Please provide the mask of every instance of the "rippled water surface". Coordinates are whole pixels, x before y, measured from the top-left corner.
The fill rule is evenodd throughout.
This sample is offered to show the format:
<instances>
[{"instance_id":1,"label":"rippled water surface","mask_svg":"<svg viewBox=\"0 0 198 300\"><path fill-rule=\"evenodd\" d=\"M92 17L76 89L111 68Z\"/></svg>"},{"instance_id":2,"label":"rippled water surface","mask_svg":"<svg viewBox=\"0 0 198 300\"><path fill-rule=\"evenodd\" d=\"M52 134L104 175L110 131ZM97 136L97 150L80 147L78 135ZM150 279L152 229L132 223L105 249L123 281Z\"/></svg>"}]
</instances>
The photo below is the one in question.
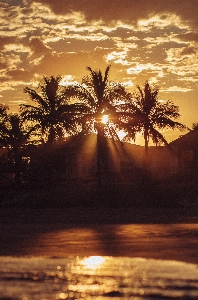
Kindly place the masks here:
<instances>
[{"instance_id":1,"label":"rippled water surface","mask_svg":"<svg viewBox=\"0 0 198 300\"><path fill-rule=\"evenodd\" d=\"M193 300L198 299L198 265L174 261L137 258L102 256L91 256L88 257L54 258L32 257L21 258L9 257L0 257L0 299L18 300L51 299L132 299L138 300L151 299L178 299Z\"/></svg>"}]
</instances>

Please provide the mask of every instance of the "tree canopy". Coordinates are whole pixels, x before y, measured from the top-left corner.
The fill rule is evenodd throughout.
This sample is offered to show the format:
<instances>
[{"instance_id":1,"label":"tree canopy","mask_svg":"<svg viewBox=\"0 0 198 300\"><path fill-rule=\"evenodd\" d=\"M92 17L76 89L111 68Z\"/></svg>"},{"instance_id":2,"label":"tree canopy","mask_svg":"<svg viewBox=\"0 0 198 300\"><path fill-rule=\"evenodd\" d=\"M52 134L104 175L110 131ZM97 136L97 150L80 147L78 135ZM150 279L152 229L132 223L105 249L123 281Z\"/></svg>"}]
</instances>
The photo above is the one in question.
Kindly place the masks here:
<instances>
[{"instance_id":1,"label":"tree canopy","mask_svg":"<svg viewBox=\"0 0 198 300\"><path fill-rule=\"evenodd\" d=\"M76 121L77 117L81 111L82 107L79 103L71 103L69 89L60 86L61 77L56 77L51 76L50 78L44 77L43 81L39 87L42 93L37 93L37 91L33 89L26 87L24 92L28 94L33 102L34 100L35 105L25 104L21 105L21 113L24 119L37 122L40 126L41 131L45 142L51 145L59 140L63 139L66 134L72 134L76 133L77 129L77 125Z\"/></svg>"},{"instance_id":2,"label":"tree canopy","mask_svg":"<svg viewBox=\"0 0 198 300\"><path fill-rule=\"evenodd\" d=\"M149 137L156 144L163 144L168 145L168 143L163 135L160 131L161 130L169 128L174 129L184 130L188 127L176 121L180 116L179 111L179 107L174 105L172 101L166 101L161 102L158 98L159 89L156 87L152 87L147 81L143 88L137 85L138 92L134 93L128 100L127 102L122 105L124 124L123 129L125 130L126 134L124 141L130 141L131 139L135 139L137 133L140 132L143 134L145 145L145 150L147 154L148 150Z\"/></svg>"}]
</instances>

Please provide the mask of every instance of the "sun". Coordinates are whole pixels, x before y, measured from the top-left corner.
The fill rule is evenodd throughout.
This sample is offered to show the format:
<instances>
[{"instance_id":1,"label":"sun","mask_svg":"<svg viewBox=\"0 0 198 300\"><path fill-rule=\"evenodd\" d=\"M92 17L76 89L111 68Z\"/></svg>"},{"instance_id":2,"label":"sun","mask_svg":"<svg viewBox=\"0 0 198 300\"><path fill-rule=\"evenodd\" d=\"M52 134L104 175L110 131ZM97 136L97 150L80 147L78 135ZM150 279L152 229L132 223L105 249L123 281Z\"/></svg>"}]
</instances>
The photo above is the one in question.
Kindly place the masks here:
<instances>
[{"instance_id":1,"label":"sun","mask_svg":"<svg viewBox=\"0 0 198 300\"><path fill-rule=\"evenodd\" d=\"M107 124L109 120L109 119L108 115L103 115L102 117L102 121L101 119L102 123Z\"/></svg>"}]
</instances>

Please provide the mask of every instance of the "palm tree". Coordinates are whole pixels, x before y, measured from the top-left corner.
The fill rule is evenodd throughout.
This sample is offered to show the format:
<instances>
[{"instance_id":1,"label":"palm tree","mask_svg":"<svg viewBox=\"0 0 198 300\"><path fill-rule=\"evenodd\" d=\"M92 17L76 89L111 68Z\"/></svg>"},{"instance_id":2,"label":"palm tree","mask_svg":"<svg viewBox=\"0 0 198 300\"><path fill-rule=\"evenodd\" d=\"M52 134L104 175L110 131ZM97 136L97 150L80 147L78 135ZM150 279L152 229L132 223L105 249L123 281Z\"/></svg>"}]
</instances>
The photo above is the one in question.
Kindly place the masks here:
<instances>
[{"instance_id":1,"label":"palm tree","mask_svg":"<svg viewBox=\"0 0 198 300\"><path fill-rule=\"evenodd\" d=\"M186 126L176 121L174 121L180 117L178 106L175 106L172 101L168 101L163 104L158 100L158 95L159 89L155 87L153 89L148 82L146 82L143 89L137 86L138 92L128 100L125 104L121 105L123 113L123 120L124 124L123 128L127 133L124 139L126 141L130 140L135 138L137 132L142 132L143 134L145 146L145 152L147 156L148 150L149 138L151 137L155 144L163 144L168 145L168 144L165 138L158 130L167 128L183 130L187 129Z\"/></svg>"},{"instance_id":2,"label":"palm tree","mask_svg":"<svg viewBox=\"0 0 198 300\"><path fill-rule=\"evenodd\" d=\"M83 105L84 103L83 109L81 109L80 116L78 119L79 124L81 124L81 133L86 134L96 131L95 132L105 136L114 138L115 140L119 140L119 136L117 134L117 129L119 129L120 120L120 116L117 110L117 105L125 100L128 95L123 85L119 83L109 82L108 79L110 68L110 66L108 66L105 71L104 77L103 78L101 70L97 71L93 71L89 66L87 69L90 73L90 76L83 77L82 84L71 85L67 90L67 93L70 94L70 97L75 97L80 100Z\"/></svg>"},{"instance_id":3,"label":"palm tree","mask_svg":"<svg viewBox=\"0 0 198 300\"><path fill-rule=\"evenodd\" d=\"M8 107L6 105L0 104L0 124L2 124L6 118L7 116Z\"/></svg>"},{"instance_id":4,"label":"palm tree","mask_svg":"<svg viewBox=\"0 0 198 300\"><path fill-rule=\"evenodd\" d=\"M61 77L55 77L51 76L50 78L44 77L43 82L40 84L41 94L38 93L33 89L26 87L24 92L28 94L35 103L35 105L28 105L30 104L21 105L21 109L22 115L25 120L31 120L37 122L40 126L45 142L49 145L51 145L61 138L63 138L66 133L71 134L77 131L76 122L76 116L78 115L81 108L78 103L70 103L69 99L70 96L67 91L67 88L60 87Z\"/></svg>"},{"instance_id":5,"label":"palm tree","mask_svg":"<svg viewBox=\"0 0 198 300\"><path fill-rule=\"evenodd\" d=\"M4 120L0 124L0 143L2 146L7 148L8 152L8 158L14 166L15 179L14 180L16 184L20 184L21 170L23 162L23 157L28 146L28 145L36 143L38 141L34 137L35 132L38 126L31 126L24 123L22 118L19 114L15 114L9 113L4 110Z\"/></svg>"},{"instance_id":6,"label":"palm tree","mask_svg":"<svg viewBox=\"0 0 198 300\"><path fill-rule=\"evenodd\" d=\"M192 124L192 129L194 130L198 130L198 122Z\"/></svg>"},{"instance_id":7,"label":"palm tree","mask_svg":"<svg viewBox=\"0 0 198 300\"><path fill-rule=\"evenodd\" d=\"M87 69L90 73L90 75L83 78L81 85L70 86L71 95L75 95L86 105L86 109L81 113L81 118L77 119L81 125L82 129L81 134L86 135L92 132L97 132L97 178L99 186L101 186L101 162L104 161L106 154L107 156L106 145L106 138L109 137L115 140L119 141L119 137L117 133L119 126L120 121L119 119L119 115L116 109L116 104L125 99L127 93L122 85L111 82L108 81L110 66L108 66L105 71L104 77L103 78L101 70L97 71L93 71L89 66Z\"/></svg>"}]
</instances>

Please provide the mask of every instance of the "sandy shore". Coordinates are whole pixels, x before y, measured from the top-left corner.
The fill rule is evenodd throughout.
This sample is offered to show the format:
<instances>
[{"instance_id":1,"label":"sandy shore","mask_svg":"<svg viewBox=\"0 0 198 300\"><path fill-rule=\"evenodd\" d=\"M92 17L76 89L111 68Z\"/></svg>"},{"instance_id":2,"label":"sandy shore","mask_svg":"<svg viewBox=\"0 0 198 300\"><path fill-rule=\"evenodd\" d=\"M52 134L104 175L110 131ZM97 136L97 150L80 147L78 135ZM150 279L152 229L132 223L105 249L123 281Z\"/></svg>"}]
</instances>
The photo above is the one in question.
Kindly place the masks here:
<instances>
[{"instance_id":1,"label":"sandy shore","mask_svg":"<svg viewBox=\"0 0 198 300\"><path fill-rule=\"evenodd\" d=\"M47 256L54 257L104 255L139 257L176 260L198 264L198 257L197 253L198 245L198 224L196 215L185 213L182 214L172 210L146 210L129 208L127 209L109 209L105 208L95 209L78 208L74 209L25 209L21 210L13 209L1 209L0 214L0 255L19 256Z\"/></svg>"}]
</instances>

